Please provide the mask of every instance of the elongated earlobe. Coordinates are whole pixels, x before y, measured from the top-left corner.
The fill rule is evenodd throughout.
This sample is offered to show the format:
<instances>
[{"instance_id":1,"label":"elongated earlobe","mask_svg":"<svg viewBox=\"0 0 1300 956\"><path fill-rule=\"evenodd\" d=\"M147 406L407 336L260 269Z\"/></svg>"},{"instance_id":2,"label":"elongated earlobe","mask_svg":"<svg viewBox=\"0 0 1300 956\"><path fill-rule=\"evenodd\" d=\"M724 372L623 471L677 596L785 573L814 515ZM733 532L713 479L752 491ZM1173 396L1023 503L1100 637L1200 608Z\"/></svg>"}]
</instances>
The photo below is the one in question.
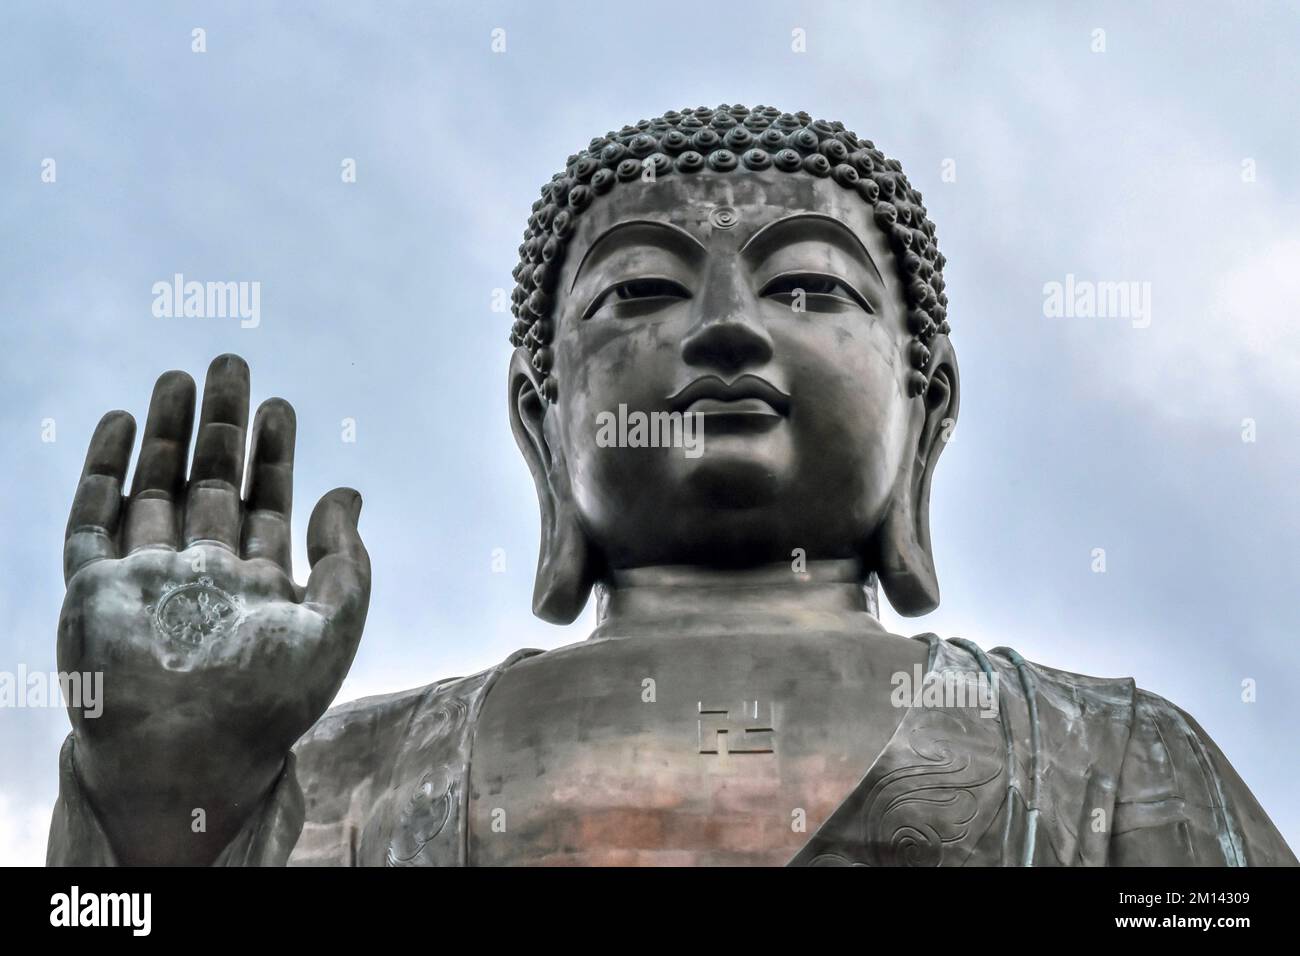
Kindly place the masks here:
<instances>
[{"instance_id":1,"label":"elongated earlobe","mask_svg":"<svg viewBox=\"0 0 1300 956\"><path fill-rule=\"evenodd\" d=\"M509 414L515 439L528 464L536 486L541 514L541 540L533 600L533 614L551 623L566 624L576 619L587 602L594 580L589 543L578 519L562 447L548 434L546 405L541 396L537 373L531 363L528 349L520 346L512 356L509 374Z\"/></svg>"},{"instance_id":2,"label":"elongated earlobe","mask_svg":"<svg viewBox=\"0 0 1300 956\"><path fill-rule=\"evenodd\" d=\"M925 413L915 453L907 467L901 468L888 513L873 543L873 562L890 603L899 614L910 617L927 613L939 606L940 594L933 560L929 524L929 496L935 465L956 423L959 400L958 374L955 354L946 335L933 339L928 386L921 399L925 404Z\"/></svg>"}]
</instances>

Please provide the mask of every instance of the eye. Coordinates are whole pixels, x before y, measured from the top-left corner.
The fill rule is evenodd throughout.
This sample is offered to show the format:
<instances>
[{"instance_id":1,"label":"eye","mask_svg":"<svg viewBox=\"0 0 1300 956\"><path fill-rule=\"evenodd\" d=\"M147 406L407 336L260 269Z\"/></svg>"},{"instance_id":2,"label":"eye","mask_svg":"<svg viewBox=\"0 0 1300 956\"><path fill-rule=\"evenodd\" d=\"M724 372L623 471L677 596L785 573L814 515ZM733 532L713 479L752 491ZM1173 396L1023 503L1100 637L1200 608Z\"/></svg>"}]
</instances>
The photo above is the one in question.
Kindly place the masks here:
<instances>
[{"instance_id":1,"label":"eye","mask_svg":"<svg viewBox=\"0 0 1300 956\"><path fill-rule=\"evenodd\" d=\"M626 281L615 286L613 290L619 300L624 301L657 298L688 298L689 294L682 286L670 280L658 278L646 278Z\"/></svg>"},{"instance_id":2,"label":"eye","mask_svg":"<svg viewBox=\"0 0 1300 956\"><path fill-rule=\"evenodd\" d=\"M674 302L691 298L689 291L676 281L659 277L647 277L627 280L616 284L597 297L587 309L584 318L590 318L600 313L605 313L617 318L627 318L650 313L666 307Z\"/></svg>"},{"instance_id":3,"label":"eye","mask_svg":"<svg viewBox=\"0 0 1300 956\"><path fill-rule=\"evenodd\" d=\"M874 311L864 297L845 281L832 276L813 273L796 273L779 276L769 281L762 289L761 296L794 302L802 292L804 304L810 311L829 311L845 307L856 306L870 313Z\"/></svg>"}]
</instances>

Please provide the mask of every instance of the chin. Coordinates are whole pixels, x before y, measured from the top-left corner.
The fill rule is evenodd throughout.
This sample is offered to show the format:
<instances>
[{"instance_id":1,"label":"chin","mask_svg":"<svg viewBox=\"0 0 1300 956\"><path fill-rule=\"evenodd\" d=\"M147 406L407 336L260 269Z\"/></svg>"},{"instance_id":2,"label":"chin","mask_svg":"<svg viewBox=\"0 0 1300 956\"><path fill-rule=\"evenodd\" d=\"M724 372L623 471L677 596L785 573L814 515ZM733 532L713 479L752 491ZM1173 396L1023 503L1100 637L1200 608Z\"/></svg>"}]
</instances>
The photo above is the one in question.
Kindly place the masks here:
<instances>
[{"instance_id":1,"label":"chin","mask_svg":"<svg viewBox=\"0 0 1300 956\"><path fill-rule=\"evenodd\" d=\"M755 447L752 440L736 436L728 436L710 440L701 456L694 459L683 459L680 466L684 473L684 484L688 492L702 503L716 509L749 509L759 507L777 500L787 486L788 462L772 448Z\"/></svg>"}]
</instances>

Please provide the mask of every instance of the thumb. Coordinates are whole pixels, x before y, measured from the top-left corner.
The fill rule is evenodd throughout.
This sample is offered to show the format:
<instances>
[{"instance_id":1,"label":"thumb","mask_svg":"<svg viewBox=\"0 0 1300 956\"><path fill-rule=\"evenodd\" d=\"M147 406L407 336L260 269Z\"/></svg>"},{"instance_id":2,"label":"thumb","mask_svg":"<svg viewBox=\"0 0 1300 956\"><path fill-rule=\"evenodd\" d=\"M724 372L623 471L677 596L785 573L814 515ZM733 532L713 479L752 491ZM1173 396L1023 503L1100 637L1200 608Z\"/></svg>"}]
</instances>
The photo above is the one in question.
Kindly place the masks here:
<instances>
[{"instance_id":1,"label":"thumb","mask_svg":"<svg viewBox=\"0 0 1300 956\"><path fill-rule=\"evenodd\" d=\"M320 604L336 609L355 601L361 601L361 614L368 602L370 582L370 561L357 529L357 524L362 505L361 494L350 488L336 488L323 496L314 509L309 521L307 536L308 559L312 569L307 585L306 602Z\"/></svg>"}]
</instances>

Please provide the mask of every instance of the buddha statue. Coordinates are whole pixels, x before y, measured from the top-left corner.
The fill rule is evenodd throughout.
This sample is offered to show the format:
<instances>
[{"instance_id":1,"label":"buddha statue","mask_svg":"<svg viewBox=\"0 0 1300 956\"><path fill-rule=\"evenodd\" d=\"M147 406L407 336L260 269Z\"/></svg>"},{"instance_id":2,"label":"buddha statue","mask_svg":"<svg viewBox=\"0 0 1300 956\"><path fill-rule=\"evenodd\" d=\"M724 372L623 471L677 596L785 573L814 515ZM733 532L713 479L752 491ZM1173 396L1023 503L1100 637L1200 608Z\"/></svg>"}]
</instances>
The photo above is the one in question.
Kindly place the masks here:
<instances>
[{"instance_id":1,"label":"buddha statue","mask_svg":"<svg viewBox=\"0 0 1300 956\"><path fill-rule=\"evenodd\" d=\"M49 845L50 864L381 865L1294 865L1296 858L1219 749L1189 715L1128 679L1094 679L1027 662L1014 649L887 632L878 619L878 589L902 616L926 614L940 601L928 517L932 475L958 416L960 387L935 228L899 163L839 124L764 106L675 111L595 139L546 184L529 217L515 277L507 403L512 430L537 486L542 532L532 610L545 621L572 622L595 595L597 627L587 640L549 651L522 649L489 670L328 709L363 635L371 568L357 528L360 495L336 488L316 505L306 534L311 573L305 588L293 582L289 539L295 416L287 402L272 398L255 413L246 469L249 368L225 355L209 368L187 475L197 389L184 372L164 373L154 391L130 491L123 488L135 437L132 417L113 411L96 429L69 519L58 649L60 670L104 672L108 698L97 720L72 709Z\"/></svg>"}]
</instances>

